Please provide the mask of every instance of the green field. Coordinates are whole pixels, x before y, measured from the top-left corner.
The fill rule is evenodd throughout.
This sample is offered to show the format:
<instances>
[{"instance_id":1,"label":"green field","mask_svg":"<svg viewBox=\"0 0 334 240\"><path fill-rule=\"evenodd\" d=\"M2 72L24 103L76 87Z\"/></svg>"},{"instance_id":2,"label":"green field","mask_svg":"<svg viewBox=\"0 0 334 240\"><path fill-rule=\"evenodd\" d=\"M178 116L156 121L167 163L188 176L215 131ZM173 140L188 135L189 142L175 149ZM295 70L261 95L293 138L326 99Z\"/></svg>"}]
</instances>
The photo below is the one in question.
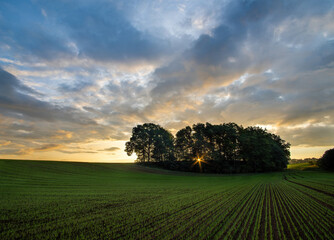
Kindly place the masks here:
<instances>
[{"instance_id":1,"label":"green field","mask_svg":"<svg viewBox=\"0 0 334 240\"><path fill-rule=\"evenodd\" d=\"M326 172L289 170L283 173L250 174L238 175L206 175L202 174L173 172L142 167L132 164L104 164L56 162L0 160L0 239L223 239L334 239L334 174Z\"/></svg>"},{"instance_id":2,"label":"green field","mask_svg":"<svg viewBox=\"0 0 334 240\"><path fill-rule=\"evenodd\" d=\"M305 163L301 163L289 164L288 167L289 170L318 170L318 166L312 163L306 162Z\"/></svg>"}]
</instances>

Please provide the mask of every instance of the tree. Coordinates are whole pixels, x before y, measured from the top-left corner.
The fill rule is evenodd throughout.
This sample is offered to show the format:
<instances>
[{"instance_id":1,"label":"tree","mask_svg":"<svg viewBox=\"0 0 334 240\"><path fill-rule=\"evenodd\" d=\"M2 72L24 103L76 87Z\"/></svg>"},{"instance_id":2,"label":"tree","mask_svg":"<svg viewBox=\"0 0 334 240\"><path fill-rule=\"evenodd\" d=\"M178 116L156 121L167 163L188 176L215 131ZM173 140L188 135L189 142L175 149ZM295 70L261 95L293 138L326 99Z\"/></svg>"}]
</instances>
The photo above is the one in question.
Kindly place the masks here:
<instances>
[{"instance_id":1,"label":"tree","mask_svg":"<svg viewBox=\"0 0 334 240\"><path fill-rule=\"evenodd\" d=\"M142 162L163 161L174 160L174 148L173 144L174 138L172 134L164 129L160 126L152 123L145 123L145 124L134 127L132 131L132 135L130 141L126 142L126 146L125 151L130 157L134 151L137 155L137 162Z\"/></svg>"},{"instance_id":2,"label":"tree","mask_svg":"<svg viewBox=\"0 0 334 240\"><path fill-rule=\"evenodd\" d=\"M284 140L280 138L280 136L273 134L269 134L272 140L273 140L273 144L271 146L271 155L272 161L274 164L274 168L278 170L282 170L286 168L288 163L289 163L290 157L290 150L289 152L290 147L290 143L289 143Z\"/></svg>"},{"instance_id":3,"label":"tree","mask_svg":"<svg viewBox=\"0 0 334 240\"><path fill-rule=\"evenodd\" d=\"M240 155L243 161L246 161L248 168L252 171L264 171L283 170L287 165L290 158L290 153L289 149L291 144L287 143L278 136L274 134L269 133L265 130L261 128L257 127L249 127L242 130L240 136Z\"/></svg>"},{"instance_id":4,"label":"tree","mask_svg":"<svg viewBox=\"0 0 334 240\"><path fill-rule=\"evenodd\" d=\"M215 125L211 125L211 126L207 124L207 126L212 128L212 139L214 148L215 156L212 160L221 161L234 161L238 159L239 143L239 132L240 128L237 124L233 123L223 123L225 124Z\"/></svg>"},{"instance_id":5,"label":"tree","mask_svg":"<svg viewBox=\"0 0 334 240\"><path fill-rule=\"evenodd\" d=\"M175 144L176 158L181 161L184 160L189 160L193 158L193 146L192 131L191 127L188 126L178 131L176 134Z\"/></svg>"},{"instance_id":6,"label":"tree","mask_svg":"<svg viewBox=\"0 0 334 240\"><path fill-rule=\"evenodd\" d=\"M212 166L210 171L221 172L257 172L283 170L287 165L290 158L290 144L281 139L278 135L272 134L261 128L257 127L250 127L244 128L234 123L227 123L216 125L208 123L204 124L202 123L194 124L192 127L188 126L178 131L175 140L172 134L158 125L150 123L145 123L134 128L129 142L127 142L125 151L130 155L134 152L138 155L137 162L163 162L175 160L182 161L187 161L202 158L207 164ZM173 163L173 167L178 165Z\"/></svg>"},{"instance_id":7,"label":"tree","mask_svg":"<svg viewBox=\"0 0 334 240\"><path fill-rule=\"evenodd\" d=\"M326 151L323 155L318 161L318 166L326 170L330 170L333 171L334 169L334 148Z\"/></svg>"},{"instance_id":8,"label":"tree","mask_svg":"<svg viewBox=\"0 0 334 240\"><path fill-rule=\"evenodd\" d=\"M153 142L154 147L153 148L153 156L152 156L155 161L170 161L175 160L174 153L174 137L172 134L161 127L160 127L154 131Z\"/></svg>"},{"instance_id":9,"label":"tree","mask_svg":"<svg viewBox=\"0 0 334 240\"><path fill-rule=\"evenodd\" d=\"M192 146L193 154L194 158L207 158L212 149L210 142L210 138L208 136L207 126L201 123L197 123L199 124L194 124L192 130L193 128L193 133L192 137L193 141L193 148Z\"/></svg>"}]
</instances>

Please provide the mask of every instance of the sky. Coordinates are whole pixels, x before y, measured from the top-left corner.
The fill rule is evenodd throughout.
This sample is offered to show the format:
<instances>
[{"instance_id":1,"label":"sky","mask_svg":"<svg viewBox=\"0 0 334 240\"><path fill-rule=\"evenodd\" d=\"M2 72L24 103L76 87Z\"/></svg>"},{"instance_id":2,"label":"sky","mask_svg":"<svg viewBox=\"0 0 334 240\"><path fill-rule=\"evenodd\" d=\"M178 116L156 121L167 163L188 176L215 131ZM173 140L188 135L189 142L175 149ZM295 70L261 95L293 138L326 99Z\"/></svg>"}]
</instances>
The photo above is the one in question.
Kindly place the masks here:
<instances>
[{"instance_id":1,"label":"sky","mask_svg":"<svg viewBox=\"0 0 334 240\"><path fill-rule=\"evenodd\" d=\"M258 126L279 135L291 144L291 158L320 157L326 149L334 148L334 0L288 0L276 1L254 0L133 0L121 1L57 0L20 0L12 1L0 0L0 158L17 159L62 160L100 162L132 162L137 156L128 157L124 151L124 143L130 139L132 127L147 122L157 123L174 134L183 127L200 122L216 124L234 122L245 127Z\"/></svg>"}]
</instances>

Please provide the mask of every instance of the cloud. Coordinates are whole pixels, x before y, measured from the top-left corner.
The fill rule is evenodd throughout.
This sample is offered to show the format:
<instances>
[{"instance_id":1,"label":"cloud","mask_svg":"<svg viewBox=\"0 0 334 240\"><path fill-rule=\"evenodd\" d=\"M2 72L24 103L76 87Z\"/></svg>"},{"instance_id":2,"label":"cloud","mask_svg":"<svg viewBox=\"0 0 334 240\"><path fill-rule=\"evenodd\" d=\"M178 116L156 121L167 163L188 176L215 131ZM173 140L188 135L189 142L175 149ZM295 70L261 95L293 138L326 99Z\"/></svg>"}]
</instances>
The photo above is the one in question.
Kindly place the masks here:
<instances>
[{"instance_id":1,"label":"cloud","mask_svg":"<svg viewBox=\"0 0 334 240\"><path fill-rule=\"evenodd\" d=\"M71 139L73 136L73 132L68 131L64 130L58 130L56 134L56 135L53 136L53 138L58 139Z\"/></svg>"},{"instance_id":2,"label":"cloud","mask_svg":"<svg viewBox=\"0 0 334 240\"><path fill-rule=\"evenodd\" d=\"M0 143L0 147L9 145L13 142L9 141L5 141Z\"/></svg>"},{"instance_id":3,"label":"cloud","mask_svg":"<svg viewBox=\"0 0 334 240\"><path fill-rule=\"evenodd\" d=\"M162 102L172 102L177 105L180 99L187 97L191 98L195 97L207 107L211 108L217 104L209 105L214 101L223 100L219 110L223 113L228 107L232 115L244 106L260 113L265 115L265 111L272 112L273 108L283 106L285 119L279 118L272 121L287 121L297 109L303 109L300 104L309 97L308 103L319 109L323 108L325 113L332 108L330 82L333 77L332 69L334 60L332 40L320 37L318 32L315 28L307 29L309 25L319 26L321 22L326 25L328 18L334 19L334 15L330 13L330 2L326 1L321 4L314 1L307 1L300 5L293 2L285 4L279 2L257 1L233 1L227 5L222 23L212 31L211 35L203 34L185 54L168 65L158 68L154 73L152 82L155 86L151 93L158 105ZM244 75L250 75L244 84L236 84ZM291 22L304 22L296 28L289 27ZM258 118L252 113L247 111L248 118ZM221 99L222 93L230 98L225 100ZM313 112L313 108L305 112L305 114ZM282 115L281 109L274 109L278 112ZM221 88L221 92L217 94L216 90ZM313 89L318 88L318 93ZM315 97L320 102L315 102ZM317 24L313 24L316 18Z\"/></svg>"},{"instance_id":4,"label":"cloud","mask_svg":"<svg viewBox=\"0 0 334 240\"><path fill-rule=\"evenodd\" d=\"M324 146L333 147L334 143L334 125L328 126L323 126L315 124L310 124L309 126L305 127L298 127L291 129L286 129L284 128L280 129L278 133L283 137L289 141L294 146L305 146L309 147L320 146Z\"/></svg>"},{"instance_id":5,"label":"cloud","mask_svg":"<svg viewBox=\"0 0 334 240\"><path fill-rule=\"evenodd\" d=\"M292 2L287 4L275 1L231 1L224 10L222 23L214 29L211 34L202 34L188 51L170 64L157 69L154 78L156 86L151 93L157 97L166 96L172 97L182 94L186 91L192 91L200 89L227 85L246 73L259 73L275 66L284 73L292 67L292 72L309 70L310 66L315 67L321 67L333 62L333 53L332 41L324 38L319 38L317 31L308 29L308 25L315 19L323 23L329 20L327 16L321 19L322 15L329 11L331 5L329 1L325 1L320 4L315 1L306 1L301 5ZM304 22L298 25L299 29L289 27L292 22ZM325 53L324 49L330 52ZM283 38L283 34L288 36Z\"/></svg>"},{"instance_id":6,"label":"cloud","mask_svg":"<svg viewBox=\"0 0 334 240\"><path fill-rule=\"evenodd\" d=\"M99 152L93 151L76 151L62 150L58 150L59 152L67 154L88 154L86 153L91 154L96 154Z\"/></svg>"},{"instance_id":7,"label":"cloud","mask_svg":"<svg viewBox=\"0 0 334 240\"><path fill-rule=\"evenodd\" d=\"M53 2L29 3L22 1L18 1L13 5L9 3L3 5L1 15L5 16L1 22L0 26L2 30L0 33L0 38L3 43L11 46L9 53L13 54L17 57L22 59L33 61L39 60L50 61L63 58L71 59L78 58L89 58L101 61L148 61L159 58L163 53L167 53L166 48L169 44L161 39L156 39L145 32L141 32L134 27L122 12L119 4L105 1L99 3L92 1Z\"/></svg>"},{"instance_id":8,"label":"cloud","mask_svg":"<svg viewBox=\"0 0 334 240\"><path fill-rule=\"evenodd\" d=\"M27 155L31 154L35 152L44 152L57 150L62 148L65 146L58 144L44 144L44 145L37 147L30 147L24 146L13 148L1 149L0 152L1 154L8 155Z\"/></svg>"},{"instance_id":9,"label":"cloud","mask_svg":"<svg viewBox=\"0 0 334 240\"><path fill-rule=\"evenodd\" d=\"M63 148L63 146L59 144L48 144L44 145L40 147L34 149L34 151L52 151L58 149Z\"/></svg>"},{"instance_id":10,"label":"cloud","mask_svg":"<svg viewBox=\"0 0 334 240\"><path fill-rule=\"evenodd\" d=\"M75 108L69 107L64 107L57 105L52 104L48 102L40 100L34 96L37 92L30 88L25 85L14 76L8 72L0 68L0 85L2 86L0 90L0 109L2 110L2 114L10 116L16 116L18 117L23 116L27 118L40 119L47 121L65 121L74 122L82 124L94 124L94 121L83 116L81 112Z\"/></svg>"},{"instance_id":11,"label":"cloud","mask_svg":"<svg viewBox=\"0 0 334 240\"><path fill-rule=\"evenodd\" d=\"M120 148L118 147L109 147L111 148L107 148L99 150L99 151L103 151L114 152L120 150Z\"/></svg>"},{"instance_id":12,"label":"cloud","mask_svg":"<svg viewBox=\"0 0 334 240\"><path fill-rule=\"evenodd\" d=\"M90 1L25 3L26 1L2 4L0 27L0 49L4 54L0 60L5 70L0 70L0 140L20 144L16 149L24 149L20 153L37 151L39 147L49 144L65 146L55 150L65 153L97 153L109 149L73 149L68 146L72 143L85 143L98 140L128 140L135 125L150 121L159 124L175 132L184 126L199 122L219 123L232 121L244 125L266 125L271 127L294 145L303 146L333 144L332 133L334 106L333 70L334 64L334 14L332 1L290 1L286 2L257 0L247 1L210 1L204 3L197 1L158 2L154 1L128 1L96 2ZM11 144L3 147L2 151L15 152Z\"/></svg>"}]
</instances>

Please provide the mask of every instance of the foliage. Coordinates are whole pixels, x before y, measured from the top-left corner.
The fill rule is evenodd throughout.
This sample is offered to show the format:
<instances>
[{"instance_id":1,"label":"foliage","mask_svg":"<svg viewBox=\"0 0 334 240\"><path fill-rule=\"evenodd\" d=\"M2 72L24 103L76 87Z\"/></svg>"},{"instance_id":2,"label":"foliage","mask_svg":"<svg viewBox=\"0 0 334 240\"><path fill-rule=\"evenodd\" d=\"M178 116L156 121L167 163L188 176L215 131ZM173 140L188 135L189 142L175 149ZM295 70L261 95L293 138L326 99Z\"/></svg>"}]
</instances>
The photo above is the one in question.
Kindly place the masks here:
<instances>
[{"instance_id":1,"label":"foliage","mask_svg":"<svg viewBox=\"0 0 334 240\"><path fill-rule=\"evenodd\" d=\"M145 124L134 127L132 131L132 136L128 142L126 142L126 146L125 150L130 157L134 151L137 155L137 162L148 162L174 160L174 147L173 143L174 139L173 135L158 125L151 123L145 123Z\"/></svg>"},{"instance_id":2,"label":"foliage","mask_svg":"<svg viewBox=\"0 0 334 240\"><path fill-rule=\"evenodd\" d=\"M244 128L234 123L226 123L218 125L198 123L193 125L192 127L188 126L178 131L173 145L173 136L167 131L158 125L150 124L139 125L133 129L133 133L130 141L126 143L126 147L125 151L130 155L135 151L138 157L137 161L140 162L181 161L193 161L196 159L201 159L212 166L203 165L204 172L258 172L282 170L286 168L290 155L289 149L291 145L283 140L277 135L269 133L261 128L255 127L250 127ZM185 164L179 164L180 168L176 168L178 163L169 164L165 163L161 166L165 166L169 169L184 169ZM157 154L152 154L152 152L157 152Z\"/></svg>"},{"instance_id":3,"label":"foliage","mask_svg":"<svg viewBox=\"0 0 334 240\"><path fill-rule=\"evenodd\" d=\"M223 175L184 173L142 167L135 164L106 164L90 163L0 160L0 239L164 239L334 239L334 178L332 173L318 171L314 172L296 171L257 174Z\"/></svg>"},{"instance_id":4,"label":"foliage","mask_svg":"<svg viewBox=\"0 0 334 240\"><path fill-rule=\"evenodd\" d=\"M334 169L334 148L326 151L323 155L318 161L319 168L320 167L324 169L333 171Z\"/></svg>"},{"instance_id":5,"label":"foliage","mask_svg":"<svg viewBox=\"0 0 334 240\"><path fill-rule=\"evenodd\" d=\"M193 144L192 131L191 127L187 126L176 133L175 146L175 154L177 159L180 160L185 160L192 159L194 154L193 153Z\"/></svg>"}]
</instances>

